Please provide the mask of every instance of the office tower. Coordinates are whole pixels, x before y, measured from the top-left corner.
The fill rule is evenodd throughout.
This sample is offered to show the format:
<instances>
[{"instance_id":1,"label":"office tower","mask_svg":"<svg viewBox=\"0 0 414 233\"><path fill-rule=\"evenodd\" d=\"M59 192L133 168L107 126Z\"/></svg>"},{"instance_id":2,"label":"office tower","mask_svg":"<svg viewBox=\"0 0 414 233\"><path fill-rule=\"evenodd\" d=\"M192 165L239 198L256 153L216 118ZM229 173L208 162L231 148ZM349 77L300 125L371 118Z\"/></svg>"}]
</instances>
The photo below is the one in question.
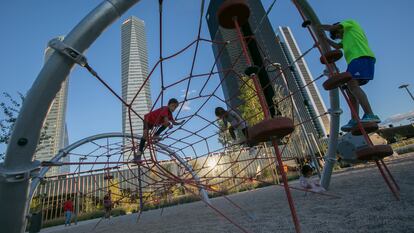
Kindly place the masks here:
<instances>
[{"instance_id":1,"label":"office tower","mask_svg":"<svg viewBox=\"0 0 414 233\"><path fill-rule=\"evenodd\" d=\"M291 62L298 60L294 64L293 74L296 80L301 87L307 85L307 87L302 89L301 94L306 102L307 102L306 107L309 113L313 120L314 125L317 129L320 136L325 137L329 134L330 128L330 120L329 115L323 115L327 110L323 100L315 83L312 75L304 58L299 58L303 55L289 27L279 27L280 38L280 42L287 58Z\"/></svg>"},{"instance_id":2,"label":"office tower","mask_svg":"<svg viewBox=\"0 0 414 233\"><path fill-rule=\"evenodd\" d=\"M131 106L134 111L142 117L151 110L151 101L150 84L149 80L143 85L148 75L148 63L147 46L145 28L145 22L133 16L132 16L123 22L121 29L121 40L122 44L121 55L122 83L122 98L129 104L137 93L139 94ZM131 130L130 126L132 125L132 132L141 136L143 128L143 122L141 118L131 111L131 120L129 119L128 108L123 105L122 108L122 129L124 134L131 134Z\"/></svg>"}]
</instances>

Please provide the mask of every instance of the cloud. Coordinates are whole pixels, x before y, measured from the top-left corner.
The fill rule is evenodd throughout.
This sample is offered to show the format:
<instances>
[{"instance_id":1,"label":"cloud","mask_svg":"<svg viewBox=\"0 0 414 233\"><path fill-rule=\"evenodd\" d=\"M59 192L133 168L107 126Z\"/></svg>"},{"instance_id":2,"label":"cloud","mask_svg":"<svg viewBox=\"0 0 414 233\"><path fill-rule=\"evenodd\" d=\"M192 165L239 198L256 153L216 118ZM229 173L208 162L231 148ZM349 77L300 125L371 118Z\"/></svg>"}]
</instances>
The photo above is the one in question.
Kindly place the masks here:
<instances>
[{"instance_id":1,"label":"cloud","mask_svg":"<svg viewBox=\"0 0 414 233\"><path fill-rule=\"evenodd\" d=\"M191 110L190 101L187 101L183 103L182 110L185 111L190 111Z\"/></svg>"},{"instance_id":2,"label":"cloud","mask_svg":"<svg viewBox=\"0 0 414 233\"><path fill-rule=\"evenodd\" d=\"M183 103L182 110L185 111L190 111L192 109L190 105L191 101L186 101ZM187 93L187 98L188 96L189 97L197 92L197 90L193 89L194 90L189 90ZM186 93L186 89L183 89L180 91L184 93L180 96L183 98L185 98L186 96L185 91Z\"/></svg>"},{"instance_id":3,"label":"cloud","mask_svg":"<svg viewBox=\"0 0 414 233\"><path fill-rule=\"evenodd\" d=\"M383 121L381 124L397 123L401 121L408 120L408 118L414 118L414 111L409 111L411 112L403 113L396 114L392 116L391 116Z\"/></svg>"},{"instance_id":4,"label":"cloud","mask_svg":"<svg viewBox=\"0 0 414 233\"><path fill-rule=\"evenodd\" d=\"M187 97L191 96L192 95L198 91L194 89L193 90L189 90L187 93ZM180 91L184 93L180 96L183 98L186 96L185 91L187 90L183 89Z\"/></svg>"}]
</instances>

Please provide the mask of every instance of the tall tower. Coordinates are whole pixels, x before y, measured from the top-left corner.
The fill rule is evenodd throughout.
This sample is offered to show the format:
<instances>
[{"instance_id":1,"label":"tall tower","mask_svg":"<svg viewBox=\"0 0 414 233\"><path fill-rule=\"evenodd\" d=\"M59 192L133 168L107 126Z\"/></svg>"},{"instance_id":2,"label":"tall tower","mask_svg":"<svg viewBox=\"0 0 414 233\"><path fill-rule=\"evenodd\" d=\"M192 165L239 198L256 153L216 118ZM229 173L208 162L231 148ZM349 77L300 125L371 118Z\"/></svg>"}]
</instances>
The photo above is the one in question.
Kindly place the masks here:
<instances>
[{"instance_id":1,"label":"tall tower","mask_svg":"<svg viewBox=\"0 0 414 233\"><path fill-rule=\"evenodd\" d=\"M144 21L133 16L132 16L123 22L121 29L121 40L122 44L121 55L122 83L122 98L129 104L137 93L139 94L131 106L132 109L142 117L151 110L151 101L150 84L149 80L143 85L148 75L148 60L146 36L145 29L145 25ZM123 104L122 109L122 129L124 134L131 134L130 123L131 122L133 134L142 135L143 125L142 118L131 112L131 121L129 120L128 109Z\"/></svg>"},{"instance_id":2,"label":"tall tower","mask_svg":"<svg viewBox=\"0 0 414 233\"><path fill-rule=\"evenodd\" d=\"M35 155L36 160L45 161L52 159L60 150L68 145L68 134L65 122L66 118L67 99L68 93L68 79L62 83L60 91L56 95L56 96L46 117L42 131L45 132L45 140L42 140L37 147ZM49 176L57 175L61 173L69 172L69 166L64 166L60 167L51 167L48 173ZM45 50L45 55L44 62L46 63L49 58L54 51L52 48L48 47ZM69 161L69 157L65 157L63 161ZM57 38L63 41L63 35Z\"/></svg>"},{"instance_id":3,"label":"tall tower","mask_svg":"<svg viewBox=\"0 0 414 233\"><path fill-rule=\"evenodd\" d=\"M280 38L280 42L289 62L299 59L294 65L293 73L297 82L302 86L312 83L305 88L303 88L301 93L303 97L308 104L305 105L309 113L313 120L314 125L317 129L320 136L325 137L329 134L330 128L330 120L329 115L325 114L327 111L326 107L317 87L313 81L314 81L313 77L304 58L300 58L302 54L291 31L289 27L279 27Z\"/></svg>"}]
</instances>

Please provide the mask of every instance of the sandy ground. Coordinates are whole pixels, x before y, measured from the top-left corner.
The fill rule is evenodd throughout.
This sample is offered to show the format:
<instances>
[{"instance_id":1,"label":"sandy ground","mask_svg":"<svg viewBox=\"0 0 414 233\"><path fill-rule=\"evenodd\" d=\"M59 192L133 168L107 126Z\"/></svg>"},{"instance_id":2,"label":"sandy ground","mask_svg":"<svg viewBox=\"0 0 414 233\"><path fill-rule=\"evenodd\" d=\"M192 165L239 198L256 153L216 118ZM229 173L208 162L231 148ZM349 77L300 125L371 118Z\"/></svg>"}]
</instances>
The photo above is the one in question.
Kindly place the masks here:
<instances>
[{"instance_id":1,"label":"sandy ground","mask_svg":"<svg viewBox=\"0 0 414 233\"><path fill-rule=\"evenodd\" d=\"M400 186L401 190L401 201L397 201L387 187L377 168L371 165L350 169L333 175L329 193L340 196L340 198L335 198L292 190L299 219L301 223L302 232L333 232L337 233L364 232L387 232L410 233L414 232L414 153L402 156L387 162L390 169ZM98 220L91 220L66 228L61 226L45 229L41 233L57 232L62 233L77 233L90 232L103 233L170 232L184 233L189 232L243 232L220 216L214 211L200 202L165 208L161 216L161 210L145 211L137 224L137 214L103 220L97 225ZM242 210L236 208L223 198L212 199L213 206L218 209L249 232L294 232L294 227L292 222L289 208L283 188L278 186L271 186L257 190L245 192L229 196L229 198L243 208ZM298 182L291 182L291 186L298 187Z\"/></svg>"}]
</instances>

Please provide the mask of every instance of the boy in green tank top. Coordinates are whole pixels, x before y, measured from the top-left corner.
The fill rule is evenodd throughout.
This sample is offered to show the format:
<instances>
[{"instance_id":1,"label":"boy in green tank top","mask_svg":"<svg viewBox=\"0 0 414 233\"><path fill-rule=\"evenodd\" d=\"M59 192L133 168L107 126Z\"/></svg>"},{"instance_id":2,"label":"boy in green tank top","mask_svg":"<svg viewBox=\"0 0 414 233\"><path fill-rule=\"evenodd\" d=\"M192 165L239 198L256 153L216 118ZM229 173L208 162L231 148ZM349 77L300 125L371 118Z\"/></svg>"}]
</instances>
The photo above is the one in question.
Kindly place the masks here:
<instances>
[{"instance_id":1,"label":"boy in green tank top","mask_svg":"<svg viewBox=\"0 0 414 233\"><path fill-rule=\"evenodd\" d=\"M343 49L345 58L348 65L347 72L352 73L352 78L346 85L349 91L349 98L357 114L359 115L359 104L365 112L360 122L374 122L379 123L380 121L379 117L373 113L370 103L365 93L360 86L364 85L371 80L373 80L375 67L375 56L369 46L367 38L361 26L355 20L346 20L332 25L321 25L321 29L330 32L331 40L328 40L329 44L336 49ZM345 125L341 127L341 131L350 131L357 123L355 117L351 115L351 120ZM342 40L338 43L332 40L340 39Z\"/></svg>"}]
</instances>

